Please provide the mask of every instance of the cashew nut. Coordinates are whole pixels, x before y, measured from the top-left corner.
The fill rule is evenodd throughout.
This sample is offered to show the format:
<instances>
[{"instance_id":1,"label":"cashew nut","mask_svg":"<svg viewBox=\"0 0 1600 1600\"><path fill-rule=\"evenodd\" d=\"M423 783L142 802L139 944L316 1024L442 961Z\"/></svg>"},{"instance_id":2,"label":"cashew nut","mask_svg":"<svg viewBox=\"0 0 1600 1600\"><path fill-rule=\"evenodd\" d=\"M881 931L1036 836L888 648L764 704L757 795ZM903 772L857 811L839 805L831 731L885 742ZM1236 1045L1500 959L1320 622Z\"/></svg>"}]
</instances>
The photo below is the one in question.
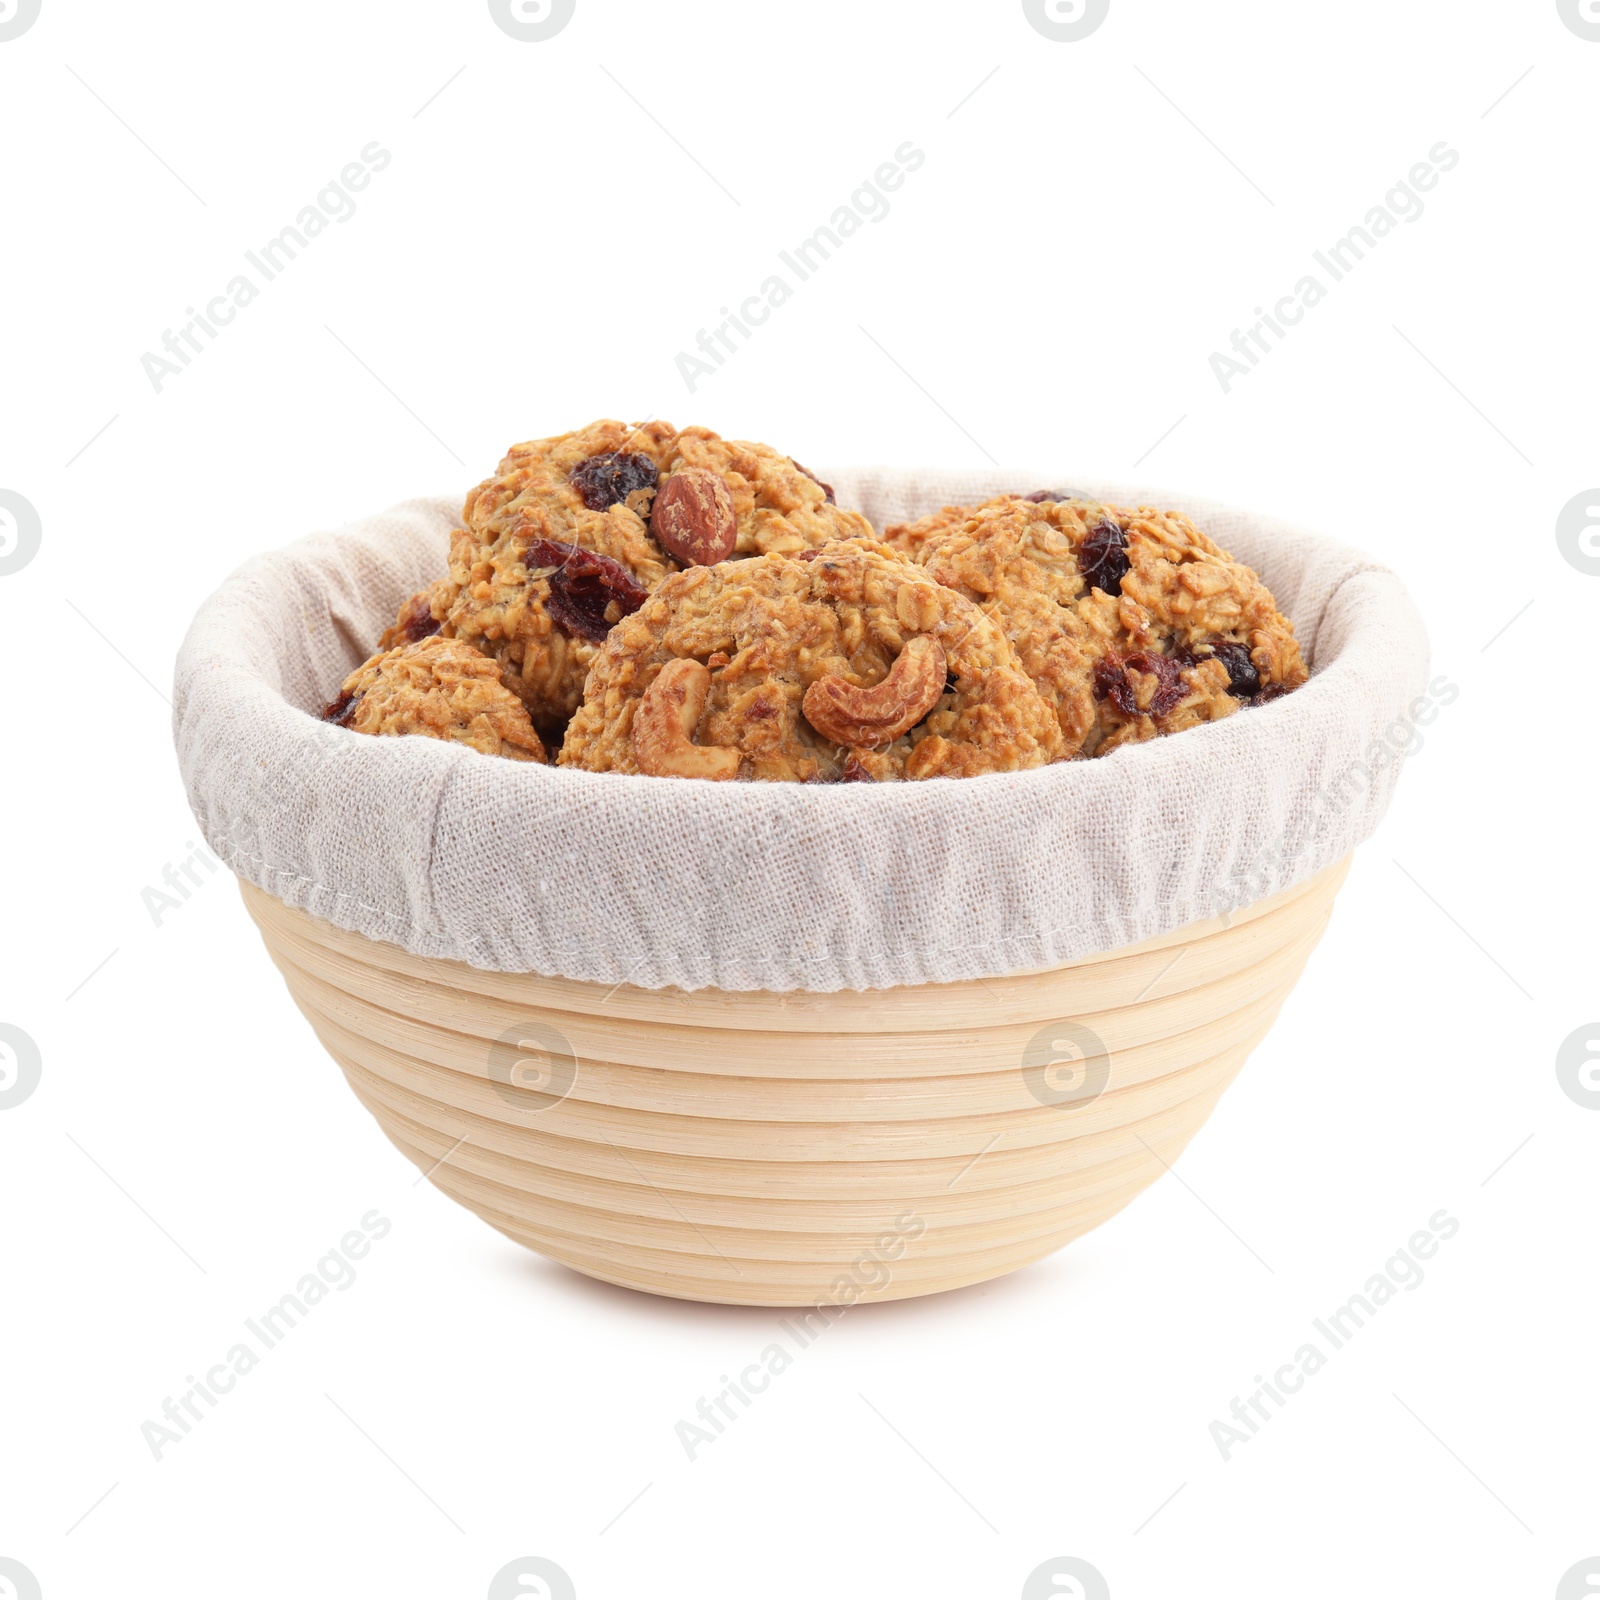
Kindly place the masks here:
<instances>
[{"instance_id":1,"label":"cashew nut","mask_svg":"<svg viewBox=\"0 0 1600 1600\"><path fill-rule=\"evenodd\" d=\"M889 743L911 728L929 711L944 693L947 667L945 652L936 638L925 633L908 640L885 679L870 687L859 687L834 674L819 679L808 688L801 703L805 717L823 737L840 746L867 747Z\"/></svg>"},{"instance_id":2,"label":"cashew nut","mask_svg":"<svg viewBox=\"0 0 1600 1600\"><path fill-rule=\"evenodd\" d=\"M741 760L739 751L730 747L696 746L691 737L702 713L711 682L711 673L705 665L688 657L667 661L645 692L637 708L632 725L632 742L640 770L647 775L697 778L718 781L736 778Z\"/></svg>"}]
</instances>

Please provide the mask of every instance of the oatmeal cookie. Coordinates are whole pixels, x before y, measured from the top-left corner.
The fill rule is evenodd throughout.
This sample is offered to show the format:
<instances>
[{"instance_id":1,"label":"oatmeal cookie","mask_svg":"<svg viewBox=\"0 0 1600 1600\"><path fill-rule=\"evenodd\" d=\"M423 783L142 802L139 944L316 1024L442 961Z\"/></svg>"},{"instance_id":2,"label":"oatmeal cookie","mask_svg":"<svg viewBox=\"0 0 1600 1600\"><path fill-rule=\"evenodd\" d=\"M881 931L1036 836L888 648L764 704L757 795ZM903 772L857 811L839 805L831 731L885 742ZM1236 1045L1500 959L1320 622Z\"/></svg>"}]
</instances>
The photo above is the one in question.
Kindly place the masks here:
<instances>
[{"instance_id":1,"label":"oatmeal cookie","mask_svg":"<svg viewBox=\"0 0 1600 1600\"><path fill-rule=\"evenodd\" d=\"M376 654L344 680L339 696L323 711L323 720L369 735L422 735L463 744L482 753L523 761L546 762L547 754L520 700L502 684L498 664L463 642L433 635Z\"/></svg>"},{"instance_id":2,"label":"oatmeal cookie","mask_svg":"<svg viewBox=\"0 0 1600 1600\"><path fill-rule=\"evenodd\" d=\"M1239 708L1261 705L1301 686L1309 677L1291 624L1255 571L1229 556L1181 513L1107 506L1084 551L1086 575L1096 570L1118 586L1118 640L1097 660L1095 691L1101 708L1094 754L1229 715ZM1104 600L1079 608L1098 638L1110 638ZM1178 683L1168 682L1176 667Z\"/></svg>"},{"instance_id":3,"label":"oatmeal cookie","mask_svg":"<svg viewBox=\"0 0 1600 1600\"><path fill-rule=\"evenodd\" d=\"M1182 515L1041 494L1001 496L968 510L947 507L926 519L888 529L886 541L1000 620L1028 673L1058 713L1067 754L1091 755L1229 715L1300 686L1307 674L1291 627L1253 571L1232 559Z\"/></svg>"},{"instance_id":4,"label":"oatmeal cookie","mask_svg":"<svg viewBox=\"0 0 1600 1600\"><path fill-rule=\"evenodd\" d=\"M831 504L831 492L791 460L765 445L724 440L703 427L678 430L661 420L635 426L605 419L572 433L513 446L493 476L469 493L463 511L464 528L452 538L449 580L456 590L442 629L495 657L538 726L555 731L576 709L590 661L611 627L679 567L776 550L801 550L836 538L870 535L866 519Z\"/></svg>"},{"instance_id":5,"label":"oatmeal cookie","mask_svg":"<svg viewBox=\"0 0 1600 1600\"><path fill-rule=\"evenodd\" d=\"M840 541L794 556L776 554L677 572L614 630L598 652L559 757L560 765L590 770L725 779L840 781L964 776L1042 766L1062 753L1057 717L1020 667L1002 631L966 600L877 542Z\"/></svg>"}]
</instances>

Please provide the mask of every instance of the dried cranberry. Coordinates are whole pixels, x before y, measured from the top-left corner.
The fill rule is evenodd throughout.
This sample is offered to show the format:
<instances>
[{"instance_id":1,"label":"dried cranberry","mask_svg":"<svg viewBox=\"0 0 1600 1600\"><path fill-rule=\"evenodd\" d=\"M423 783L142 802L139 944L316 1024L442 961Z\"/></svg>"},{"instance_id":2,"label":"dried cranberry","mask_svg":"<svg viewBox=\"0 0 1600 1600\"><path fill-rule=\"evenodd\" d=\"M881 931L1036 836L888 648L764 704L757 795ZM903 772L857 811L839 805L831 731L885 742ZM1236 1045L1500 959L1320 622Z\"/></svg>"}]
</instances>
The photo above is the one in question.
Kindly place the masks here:
<instances>
[{"instance_id":1,"label":"dried cranberry","mask_svg":"<svg viewBox=\"0 0 1600 1600\"><path fill-rule=\"evenodd\" d=\"M640 489L654 489L659 481L656 463L643 453L606 452L590 457L578 464L570 473L570 481L590 511L602 511L626 500L629 495Z\"/></svg>"},{"instance_id":2,"label":"dried cranberry","mask_svg":"<svg viewBox=\"0 0 1600 1600\"><path fill-rule=\"evenodd\" d=\"M619 618L640 608L648 594L624 566L612 559L574 544L543 539L532 542L523 556L527 570L552 569L546 573L550 593L544 605L551 618L569 634L597 643L605 639L616 619L606 619L607 606L615 604Z\"/></svg>"},{"instance_id":3,"label":"dried cranberry","mask_svg":"<svg viewBox=\"0 0 1600 1600\"><path fill-rule=\"evenodd\" d=\"M321 713L320 720L337 726L348 727L350 718L361 698L361 693L341 693L336 699L328 704Z\"/></svg>"},{"instance_id":4,"label":"dried cranberry","mask_svg":"<svg viewBox=\"0 0 1600 1600\"><path fill-rule=\"evenodd\" d=\"M1247 708L1266 704L1291 692L1288 686L1280 682L1269 682L1261 687L1258 693L1243 700L1242 705Z\"/></svg>"},{"instance_id":5,"label":"dried cranberry","mask_svg":"<svg viewBox=\"0 0 1600 1600\"><path fill-rule=\"evenodd\" d=\"M1189 686L1183 681L1181 664L1159 654L1145 653L1129 660L1141 672L1153 673L1158 677L1159 685L1150 705L1150 714L1159 718L1171 712L1189 694Z\"/></svg>"},{"instance_id":6,"label":"dried cranberry","mask_svg":"<svg viewBox=\"0 0 1600 1600\"><path fill-rule=\"evenodd\" d=\"M1112 656L1103 657L1096 665L1093 677L1093 689L1097 698L1110 700L1125 716L1132 718L1141 714L1129 672L1155 676L1159 682L1148 709L1148 714L1158 719L1168 714L1189 692L1182 678L1183 662L1154 652L1140 651L1123 658Z\"/></svg>"},{"instance_id":7,"label":"dried cranberry","mask_svg":"<svg viewBox=\"0 0 1600 1600\"><path fill-rule=\"evenodd\" d=\"M1111 699L1114 704L1127 715L1135 715L1135 709L1131 688L1127 683L1120 658L1108 656L1100 659L1095 666L1093 676L1093 690L1096 700Z\"/></svg>"},{"instance_id":8,"label":"dried cranberry","mask_svg":"<svg viewBox=\"0 0 1600 1600\"><path fill-rule=\"evenodd\" d=\"M415 643L439 633L442 625L441 621L433 616L426 591L408 599L400 614L395 632L401 642L407 644Z\"/></svg>"},{"instance_id":9,"label":"dried cranberry","mask_svg":"<svg viewBox=\"0 0 1600 1600\"><path fill-rule=\"evenodd\" d=\"M791 457L791 462L803 475L823 488L826 503L836 504L834 488L820 479L806 467Z\"/></svg>"},{"instance_id":10,"label":"dried cranberry","mask_svg":"<svg viewBox=\"0 0 1600 1600\"><path fill-rule=\"evenodd\" d=\"M1098 588L1111 597L1120 596L1122 580L1130 569L1131 564L1126 553L1126 535L1114 519L1106 516L1090 530L1079 549L1078 555L1080 571L1091 588Z\"/></svg>"},{"instance_id":11,"label":"dried cranberry","mask_svg":"<svg viewBox=\"0 0 1600 1600\"><path fill-rule=\"evenodd\" d=\"M1214 657L1222 662L1229 674L1229 693L1241 699L1258 694L1262 688L1261 679L1252 659L1249 647L1242 642L1222 641L1213 645Z\"/></svg>"},{"instance_id":12,"label":"dried cranberry","mask_svg":"<svg viewBox=\"0 0 1600 1600\"><path fill-rule=\"evenodd\" d=\"M1071 490L1040 490L1021 497L1025 501L1033 503L1058 503L1083 498Z\"/></svg>"}]
</instances>

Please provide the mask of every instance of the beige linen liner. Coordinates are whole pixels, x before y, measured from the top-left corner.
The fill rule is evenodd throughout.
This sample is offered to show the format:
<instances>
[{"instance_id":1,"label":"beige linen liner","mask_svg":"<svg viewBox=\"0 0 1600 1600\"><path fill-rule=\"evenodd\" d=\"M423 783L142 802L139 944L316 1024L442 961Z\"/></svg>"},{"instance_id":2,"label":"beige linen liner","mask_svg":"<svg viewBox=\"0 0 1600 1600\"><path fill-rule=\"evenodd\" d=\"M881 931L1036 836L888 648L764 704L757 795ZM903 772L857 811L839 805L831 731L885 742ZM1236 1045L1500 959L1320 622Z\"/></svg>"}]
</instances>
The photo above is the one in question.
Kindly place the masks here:
<instances>
[{"instance_id":1,"label":"beige linen liner","mask_svg":"<svg viewBox=\"0 0 1600 1600\"><path fill-rule=\"evenodd\" d=\"M722 784L580 772L498 760L430 738L370 738L315 719L409 594L440 574L461 498L420 499L252 559L201 606L177 659L174 734L187 793L209 845L240 876L289 904L352 932L484 968L650 988L826 991L965 980L1051 966L1159 935L1282 890L1342 858L1373 832L1388 805L1409 733L1408 708L1426 689L1429 650L1420 618L1397 576L1355 550L1272 518L1173 493L1033 470L958 471L867 468L820 474L877 526L1007 490L1066 487L1113 503L1181 510L1263 577L1294 624L1314 676L1302 690L1263 707L1105 757L1017 774L879 785Z\"/></svg>"}]
</instances>

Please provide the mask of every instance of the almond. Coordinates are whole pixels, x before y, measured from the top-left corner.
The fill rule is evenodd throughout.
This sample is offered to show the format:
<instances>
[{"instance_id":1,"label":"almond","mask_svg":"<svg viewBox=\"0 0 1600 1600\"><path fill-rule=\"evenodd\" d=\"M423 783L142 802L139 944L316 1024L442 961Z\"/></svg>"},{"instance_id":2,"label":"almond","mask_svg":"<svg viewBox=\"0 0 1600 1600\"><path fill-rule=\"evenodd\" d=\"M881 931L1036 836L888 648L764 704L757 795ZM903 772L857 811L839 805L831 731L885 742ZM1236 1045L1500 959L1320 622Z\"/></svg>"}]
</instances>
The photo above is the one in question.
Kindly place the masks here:
<instances>
[{"instance_id":1,"label":"almond","mask_svg":"<svg viewBox=\"0 0 1600 1600\"><path fill-rule=\"evenodd\" d=\"M719 475L707 469L690 467L675 472L662 483L656 495L650 518L650 532L668 553L687 566L710 566L726 559L733 551L737 537L737 520L732 495Z\"/></svg>"}]
</instances>

